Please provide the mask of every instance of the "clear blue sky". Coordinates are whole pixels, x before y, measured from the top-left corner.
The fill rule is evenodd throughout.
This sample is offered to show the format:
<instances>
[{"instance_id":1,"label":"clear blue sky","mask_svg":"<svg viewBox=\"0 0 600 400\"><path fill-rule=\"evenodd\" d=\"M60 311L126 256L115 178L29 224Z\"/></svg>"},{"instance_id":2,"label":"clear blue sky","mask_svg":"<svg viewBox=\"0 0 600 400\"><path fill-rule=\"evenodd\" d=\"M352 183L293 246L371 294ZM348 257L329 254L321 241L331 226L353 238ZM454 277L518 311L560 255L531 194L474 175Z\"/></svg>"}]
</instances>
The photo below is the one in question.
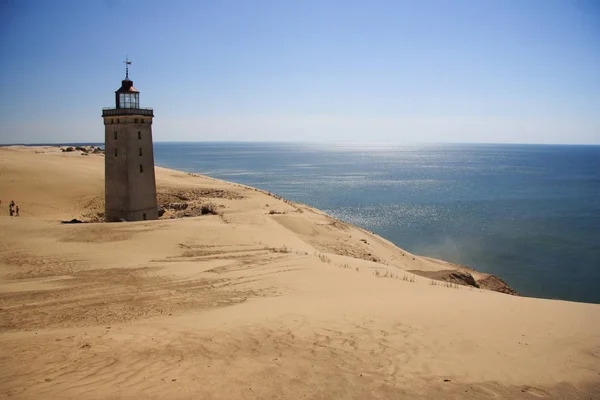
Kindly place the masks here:
<instances>
[{"instance_id":1,"label":"clear blue sky","mask_svg":"<svg viewBox=\"0 0 600 400\"><path fill-rule=\"evenodd\" d=\"M569 0L377 1L328 0L118 1L48 1L0 0L0 143L104 141L101 107L114 106L114 93L123 78L125 52L133 63L129 74L140 92L141 106L155 108L154 140L233 140L417 142L600 143L600 0Z\"/></svg>"}]
</instances>

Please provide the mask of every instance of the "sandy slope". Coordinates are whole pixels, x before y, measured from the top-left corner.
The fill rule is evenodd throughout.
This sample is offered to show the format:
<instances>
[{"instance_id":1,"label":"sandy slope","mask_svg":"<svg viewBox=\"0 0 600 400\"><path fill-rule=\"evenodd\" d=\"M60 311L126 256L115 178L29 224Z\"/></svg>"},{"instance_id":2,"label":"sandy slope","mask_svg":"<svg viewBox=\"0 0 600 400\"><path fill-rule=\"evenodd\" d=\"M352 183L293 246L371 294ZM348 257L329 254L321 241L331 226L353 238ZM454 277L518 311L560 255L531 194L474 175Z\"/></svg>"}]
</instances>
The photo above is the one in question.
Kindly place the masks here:
<instances>
[{"instance_id":1,"label":"sandy slope","mask_svg":"<svg viewBox=\"0 0 600 400\"><path fill-rule=\"evenodd\" d=\"M56 221L89 216L102 208L103 156L61 153L57 148L0 148L0 370L0 397L29 398L189 398L222 399L311 398L315 399L440 398L600 398L600 305L523 298L469 287L451 288L405 271L438 271L457 268L449 263L415 256L366 231L335 220L307 206L287 202L251 188L157 167L157 178L161 199L183 198L197 204L216 203L220 215L120 224L60 224ZM8 203L12 198L21 207L21 218L8 218ZM489 276L471 272L480 283ZM167 216L189 212L185 211L167 212Z\"/></svg>"}]
</instances>

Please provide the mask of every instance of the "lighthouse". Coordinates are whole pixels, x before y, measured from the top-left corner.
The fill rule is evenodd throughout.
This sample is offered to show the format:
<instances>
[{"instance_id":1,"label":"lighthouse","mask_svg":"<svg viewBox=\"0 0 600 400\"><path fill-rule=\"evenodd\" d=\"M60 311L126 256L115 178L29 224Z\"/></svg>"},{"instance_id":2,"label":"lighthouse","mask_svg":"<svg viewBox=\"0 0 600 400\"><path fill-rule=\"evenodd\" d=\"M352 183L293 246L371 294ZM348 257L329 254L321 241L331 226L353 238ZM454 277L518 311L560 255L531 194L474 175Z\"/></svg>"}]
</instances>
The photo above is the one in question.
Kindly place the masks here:
<instances>
[{"instance_id":1,"label":"lighthouse","mask_svg":"<svg viewBox=\"0 0 600 400\"><path fill-rule=\"evenodd\" d=\"M133 87L133 81L129 79L129 73L128 68L131 63L127 58L125 62L125 79L121 81L121 86L115 93L115 106L101 110L105 128L105 218L106 222L153 220L158 218L152 135L153 108L140 108L139 91Z\"/></svg>"}]
</instances>

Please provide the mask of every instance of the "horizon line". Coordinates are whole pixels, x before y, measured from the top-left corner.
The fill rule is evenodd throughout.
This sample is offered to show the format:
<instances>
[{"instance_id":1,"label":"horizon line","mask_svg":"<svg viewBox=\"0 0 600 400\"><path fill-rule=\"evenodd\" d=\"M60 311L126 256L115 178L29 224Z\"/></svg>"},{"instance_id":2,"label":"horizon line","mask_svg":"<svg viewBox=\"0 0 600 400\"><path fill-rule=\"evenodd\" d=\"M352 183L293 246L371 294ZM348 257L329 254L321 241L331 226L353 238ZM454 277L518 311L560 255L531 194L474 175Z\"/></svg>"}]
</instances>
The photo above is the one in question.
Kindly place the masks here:
<instances>
[{"instance_id":1,"label":"horizon line","mask_svg":"<svg viewBox=\"0 0 600 400\"><path fill-rule=\"evenodd\" d=\"M321 145L342 144L371 145L411 146L420 145L420 146L429 145L529 145L552 146L600 146L600 143L550 143L528 142L398 142L376 141L371 142L357 141L290 141L256 140L193 140L171 141L153 141L154 144L159 143L221 143L268 143L291 144L317 144ZM99 144L103 145L105 141L83 141L73 142L44 142L0 143L0 147L17 146L57 146L95 144Z\"/></svg>"}]
</instances>

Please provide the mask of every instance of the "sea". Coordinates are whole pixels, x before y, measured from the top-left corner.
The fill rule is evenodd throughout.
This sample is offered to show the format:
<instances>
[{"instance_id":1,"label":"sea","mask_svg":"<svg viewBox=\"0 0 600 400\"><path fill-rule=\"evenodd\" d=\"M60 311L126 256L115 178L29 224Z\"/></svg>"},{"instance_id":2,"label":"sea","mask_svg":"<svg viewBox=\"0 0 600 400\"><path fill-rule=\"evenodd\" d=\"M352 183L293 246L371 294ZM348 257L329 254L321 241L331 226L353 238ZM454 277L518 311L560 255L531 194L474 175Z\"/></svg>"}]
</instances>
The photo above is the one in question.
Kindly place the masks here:
<instances>
[{"instance_id":1,"label":"sea","mask_svg":"<svg viewBox=\"0 0 600 400\"><path fill-rule=\"evenodd\" d=\"M167 143L155 143L155 161L157 165L200 174L257 187L320 209L337 218L374 232L410 252L462 264L499 276L522 295L583 302L600 303L600 146L487 144L401 145L342 143L335 144L230 142Z\"/></svg>"},{"instance_id":2,"label":"sea","mask_svg":"<svg viewBox=\"0 0 600 400\"><path fill-rule=\"evenodd\" d=\"M288 199L318 208L337 218L374 232L410 252L462 264L500 277L522 295L600 304L600 146L572 145L470 144L402 145L345 143L327 144L304 143L226 142L156 142L155 161L157 165L257 187L275 193Z\"/></svg>"}]
</instances>

